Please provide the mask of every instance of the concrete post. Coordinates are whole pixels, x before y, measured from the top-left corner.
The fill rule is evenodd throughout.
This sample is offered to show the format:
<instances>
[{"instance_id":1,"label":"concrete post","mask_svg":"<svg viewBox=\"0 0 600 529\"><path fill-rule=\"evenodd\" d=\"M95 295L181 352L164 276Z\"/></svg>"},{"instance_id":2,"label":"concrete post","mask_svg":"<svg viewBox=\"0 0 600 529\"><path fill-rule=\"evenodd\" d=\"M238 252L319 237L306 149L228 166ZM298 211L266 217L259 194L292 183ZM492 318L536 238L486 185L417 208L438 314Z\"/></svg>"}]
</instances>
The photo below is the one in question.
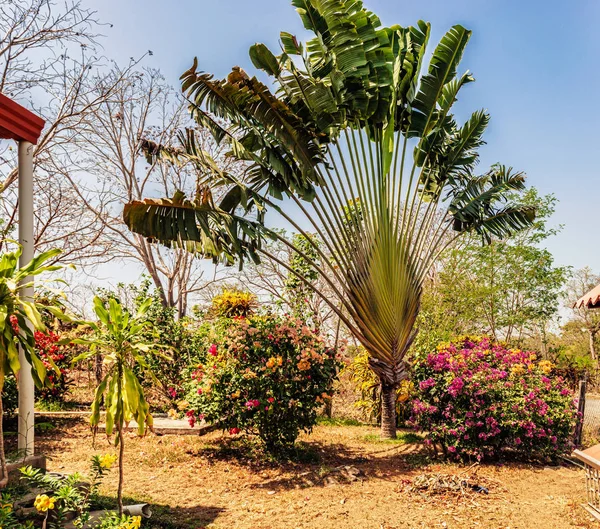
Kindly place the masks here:
<instances>
[{"instance_id":1,"label":"concrete post","mask_svg":"<svg viewBox=\"0 0 600 529\"><path fill-rule=\"evenodd\" d=\"M18 182L19 218L18 228L19 232L19 241L23 249L19 264L21 267L30 262L34 255L33 216L33 145L26 141L20 141L18 145ZM21 349L19 355L21 367L19 375L19 396L18 435L18 448L21 455L34 455L34 384L30 364L26 361L24 353ZM24 299L33 300L34 292L33 286L20 291ZM29 281L33 278L29 278L25 281Z\"/></svg>"}]
</instances>

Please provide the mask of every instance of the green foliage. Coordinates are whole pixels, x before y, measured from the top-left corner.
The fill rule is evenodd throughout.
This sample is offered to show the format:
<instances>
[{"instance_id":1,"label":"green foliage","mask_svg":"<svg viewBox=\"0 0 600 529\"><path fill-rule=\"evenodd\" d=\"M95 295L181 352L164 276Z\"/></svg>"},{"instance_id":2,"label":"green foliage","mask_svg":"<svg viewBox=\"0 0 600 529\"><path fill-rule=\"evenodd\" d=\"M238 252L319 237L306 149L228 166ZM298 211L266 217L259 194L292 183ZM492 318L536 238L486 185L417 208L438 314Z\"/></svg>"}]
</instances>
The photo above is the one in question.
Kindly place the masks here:
<instances>
[{"instance_id":1,"label":"green foliage","mask_svg":"<svg viewBox=\"0 0 600 529\"><path fill-rule=\"evenodd\" d=\"M93 307L99 322L86 322L85 326L90 328L92 332L86 336L70 340L71 343L88 346L88 350L75 358L74 362L86 360L100 353L107 368L104 377L96 389L91 408L90 423L95 434L100 421L100 407L104 404L105 412L106 435L111 436L116 427L115 445L120 445L119 484L118 494L119 514L123 514L122 498L124 443L124 425L132 420L136 421L139 435L144 435L147 427L152 429L153 419L142 386L134 371L134 366L140 366L145 369L149 368L144 356L151 353L158 354L159 344L147 341L145 333L153 325L148 319L148 311L152 303L150 298L140 304L135 314L131 314L116 298L110 298L107 302L95 295ZM167 356L161 355L165 361L169 360Z\"/></svg>"},{"instance_id":2,"label":"green foliage","mask_svg":"<svg viewBox=\"0 0 600 529\"><path fill-rule=\"evenodd\" d=\"M147 318L147 312L151 303L150 299L140 306L136 314L132 315L113 297L106 304L97 295L94 299L94 310L100 322L86 322L93 332L90 336L73 339L71 343L88 346L89 350L76 357L73 362L85 360L101 353L108 367L105 376L96 390L92 406L91 425L96 430L100 420L100 406L105 402L106 414L106 434L111 436L116 425L119 433L116 438L116 444L121 440L121 430L124 424L135 418L138 425L138 434L143 435L147 426L152 427L152 417L141 385L132 368L136 364L147 368L143 353L156 352L156 344L145 341L142 332L150 327L151 323Z\"/></svg>"},{"instance_id":3,"label":"green foliage","mask_svg":"<svg viewBox=\"0 0 600 529\"><path fill-rule=\"evenodd\" d=\"M224 288L222 292L213 298L211 304L209 312L213 317L220 318L248 317L253 314L258 306L256 295L248 291Z\"/></svg>"},{"instance_id":4,"label":"green foliage","mask_svg":"<svg viewBox=\"0 0 600 529\"><path fill-rule=\"evenodd\" d=\"M18 519L13 508L13 499L11 495L7 493L2 493L0 500L0 526L3 529L34 529L33 521L22 521Z\"/></svg>"},{"instance_id":5,"label":"green foliage","mask_svg":"<svg viewBox=\"0 0 600 529\"><path fill-rule=\"evenodd\" d=\"M108 513L99 520L91 521L90 516L90 510L98 504L99 488L102 481L109 471L116 456L105 455L92 457L91 468L88 477L77 473L65 476L45 473L39 469L25 467L21 469L22 476L31 487L46 491L43 497L39 495L35 503L44 506L37 509L45 515L44 527L51 529L63 529L67 522L71 521L76 528L103 529L115 529L129 527L139 527L137 517L121 516L114 513Z\"/></svg>"},{"instance_id":6,"label":"green foliage","mask_svg":"<svg viewBox=\"0 0 600 529\"><path fill-rule=\"evenodd\" d=\"M229 320L221 327L221 332L207 351L206 361L193 370L187 398L189 405L188 416L192 424L198 418L220 426L234 435L243 431L257 435L270 453L280 453L290 449L301 431L310 431L316 422L317 411L332 394L332 383L336 378L339 365L335 351L325 345L323 338L298 320L282 318L267 314Z\"/></svg>"},{"instance_id":7,"label":"green foliage","mask_svg":"<svg viewBox=\"0 0 600 529\"><path fill-rule=\"evenodd\" d=\"M298 251L293 252L288 263L289 269L285 284L285 292L291 308L291 314L296 317L308 322L311 318L309 300L315 296L314 289L309 285L319 280L319 275L312 263L318 263L320 259L317 249L320 245L318 238L314 235L309 235L295 234L292 238L292 244Z\"/></svg>"},{"instance_id":8,"label":"green foliage","mask_svg":"<svg viewBox=\"0 0 600 529\"><path fill-rule=\"evenodd\" d=\"M18 407L18 389L16 380L14 375L10 375L5 378L5 382L2 391L2 401L3 409L4 413L11 415L15 412Z\"/></svg>"},{"instance_id":9,"label":"green foliage","mask_svg":"<svg viewBox=\"0 0 600 529\"><path fill-rule=\"evenodd\" d=\"M464 459L496 458L500 456L521 458L552 457L569 452L572 448L572 435L577 414L572 394L561 377L552 374L553 366L548 360L538 361L536 353L514 349L509 349L486 338L465 337L439 346L436 351L416 359L413 372L418 392L413 404L413 420L420 430L427 433L427 442L441 445L447 456Z\"/></svg>"},{"instance_id":10,"label":"green foliage","mask_svg":"<svg viewBox=\"0 0 600 529\"><path fill-rule=\"evenodd\" d=\"M107 302L111 297L117 300L131 313L135 314L147 300L151 300L145 317L151 323L140 332L140 340L157 344L169 351L169 361L165 361L164 355L156 355L153 349L148 352L140 351L144 364L135 363L133 370L150 397L158 394L159 398L154 398L150 404L154 407L163 407L167 410L173 408L183 395L183 373L192 362L197 361L197 352L202 346L202 338L196 321L188 317L177 319L175 308L165 307L157 290L152 290L150 281L146 279L139 285L118 284L116 291L100 290L98 295Z\"/></svg>"},{"instance_id":11,"label":"green foliage","mask_svg":"<svg viewBox=\"0 0 600 529\"><path fill-rule=\"evenodd\" d=\"M8 374L16 375L20 369L18 348L22 347L27 360L32 367L32 373L35 384L40 389L46 381L46 368L36 353L34 331L46 329L39 311L44 310L54 310L37 302L22 299L19 294L22 290L33 285L27 278L62 269L58 265L45 266L45 262L59 254L61 250L52 250L42 253L20 269L18 263L22 250L20 246L15 251L4 253L0 259L0 391L3 386L5 378ZM51 369L55 368L51 362Z\"/></svg>"},{"instance_id":12,"label":"green foliage","mask_svg":"<svg viewBox=\"0 0 600 529\"><path fill-rule=\"evenodd\" d=\"M360 393L361 397L355 404L362 412L365 418L369 422L379 424L381 421L381 407L382 397L380 380L369 366L369 357L368 352L361 347L356 355L348 365L343 369L350 374L350 380L354 385L355 389ZM412 383L408 380L404 380L396 390L396 422L397 426L403 425L410 416L409 400L410 396L413 390Z\"/></svg>"},{"instance_id":13,"label":"green foliage","mask_svg":"<svg viewBox=\"0 0 600 529\"><path fill-rule=\"evenodd\" d=\"M541 246L548 238L556 234L558 230L547 225L555 209L556 199L553 195L541 196L534 187L521 197L514 197L516 202L526 206L535 204L538 209L537 217L531 227L503 240L493 239L490 244L481 244L480 240L474 237L464 239L462 243L454 246L444 254L438 265L433 281L427 285L426 293L423 298L423 314L418 323L420 331L415 346L430 351L436 344L457 334L489 334L496 339L501 339L521 347L526 339L535 336L539 348L546 349L548 328L557 316L561 298L561 292L569 273L569 267L555 266L552 254Z\"/></svg>"}]
</instances>

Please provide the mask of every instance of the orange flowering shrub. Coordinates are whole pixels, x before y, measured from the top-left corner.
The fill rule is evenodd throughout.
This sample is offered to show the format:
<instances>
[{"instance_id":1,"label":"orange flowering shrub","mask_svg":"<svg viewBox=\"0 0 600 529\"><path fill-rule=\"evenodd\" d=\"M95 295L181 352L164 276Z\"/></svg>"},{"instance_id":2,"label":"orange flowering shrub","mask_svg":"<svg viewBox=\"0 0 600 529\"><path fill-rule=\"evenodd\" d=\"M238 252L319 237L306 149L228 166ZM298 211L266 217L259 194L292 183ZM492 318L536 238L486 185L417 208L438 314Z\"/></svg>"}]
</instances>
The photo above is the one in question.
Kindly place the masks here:
<instances>
[{"instance_id":1,"label":"orange flowering shrub","mask_svg":"<svg viewBox=\"0 0 600 529\"><path fill-rule=\"evenodd\" d=\"M186 400L189 404L187 415L192 424L200 418L217 424L234 436L243 431L258 435L269 452L278 452L292 446L301 431L309 431L315 424L319 407L332 396L332 383L336 378L340 364L333 349L327 346L323 337L298 320L266 315L227 320L216 341L207 347L206 360L192 371Z\"/></svg>"}]
</instances>

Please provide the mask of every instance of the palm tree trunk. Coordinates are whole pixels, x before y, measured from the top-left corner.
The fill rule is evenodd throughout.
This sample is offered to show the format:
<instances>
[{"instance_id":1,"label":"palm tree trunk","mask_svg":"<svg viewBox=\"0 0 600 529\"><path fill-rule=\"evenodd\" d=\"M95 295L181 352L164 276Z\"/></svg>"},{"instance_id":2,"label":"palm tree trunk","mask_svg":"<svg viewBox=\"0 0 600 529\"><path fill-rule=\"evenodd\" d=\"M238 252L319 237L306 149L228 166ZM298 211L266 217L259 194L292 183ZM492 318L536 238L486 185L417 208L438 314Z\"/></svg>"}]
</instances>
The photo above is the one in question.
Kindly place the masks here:
<instances>
[{"instance_id":1,"label":"palm tree trunk","mask_svg":"<svg viewBox=\"0 0 600 529\"><path fill-rule=\"evenodd\" d=\"M382 401L381 426L381 439L396 439L396 395L397 391L395 387L390 385L381 384Z\"/></svg>"},{"instance_id":2,"label":"palm tree trunk","mask_svg":"<svg viewBox=\"0 0 600 529\"><path fill-rule=\"evenodd\" d=\"M1 395L0 397L0 466L2 474L2 478L0 480L0 490L6 487L8 483L8 471L7 467L4 447L3 426L3 405Z\"/></svg>"}]
</instances>

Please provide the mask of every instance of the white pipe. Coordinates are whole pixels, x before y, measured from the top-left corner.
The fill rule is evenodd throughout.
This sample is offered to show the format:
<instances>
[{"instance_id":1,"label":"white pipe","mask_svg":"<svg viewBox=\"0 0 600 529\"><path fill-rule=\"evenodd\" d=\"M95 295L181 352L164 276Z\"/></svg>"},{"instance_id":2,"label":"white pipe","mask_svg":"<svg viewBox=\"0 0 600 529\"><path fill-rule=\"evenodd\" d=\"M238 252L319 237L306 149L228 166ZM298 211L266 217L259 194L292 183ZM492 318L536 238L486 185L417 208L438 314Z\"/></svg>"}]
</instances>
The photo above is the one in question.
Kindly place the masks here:
<instances>
[{"instance_id":1,"label":"white pipe","mask_svg":"<svg viewBox=\"0 0 600 529\"><path fill-rule=\"evenodd\" d=\"M30 262L34 255L33 216L33 145L26 141L19 141L18 148L18 182L19 220L18 226L19 236L19 242L22 246L22 254L18 265L23 266ZM18 450L23 455L34 455L34 384L30 365L26 360L24 352L20 349L19 356L21 366L19 376L19 386L18 443ZM24 299L33 300L34 292L33 286L20 291ZM24 281L29 281L33 278L29 278Z\"/></svg>"}]
</instances>

